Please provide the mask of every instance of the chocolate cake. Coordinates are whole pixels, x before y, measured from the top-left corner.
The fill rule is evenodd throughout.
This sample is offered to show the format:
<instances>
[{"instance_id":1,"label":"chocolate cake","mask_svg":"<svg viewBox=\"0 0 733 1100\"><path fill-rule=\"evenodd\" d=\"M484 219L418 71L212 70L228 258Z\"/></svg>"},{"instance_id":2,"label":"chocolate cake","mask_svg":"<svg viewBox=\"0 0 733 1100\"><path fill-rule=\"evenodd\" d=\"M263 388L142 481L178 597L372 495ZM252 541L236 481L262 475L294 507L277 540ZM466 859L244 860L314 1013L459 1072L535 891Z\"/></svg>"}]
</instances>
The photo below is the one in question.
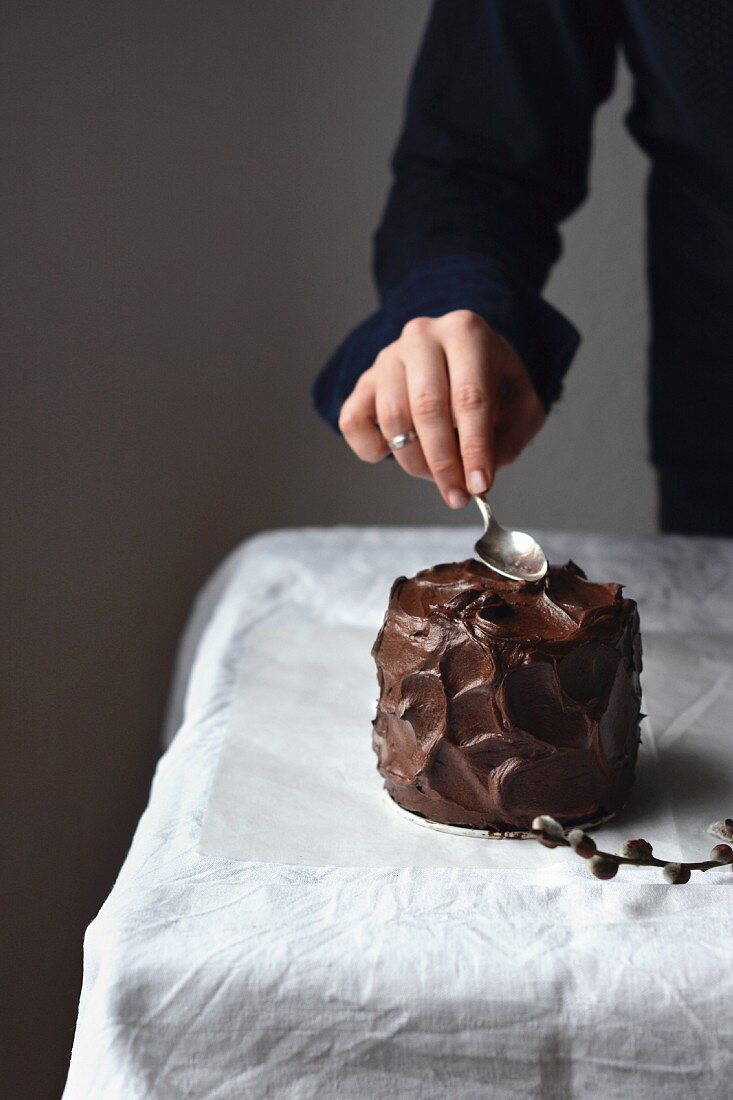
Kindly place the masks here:
<instances>
[{"instance_id":1,"label":"chocolate cake","mask_svg":"<svg viewBox=\"0 0 733 1100\"><path fill-rule=\"evenodd\" d=\"M548 813L565 825L602 820L616 811L629 796L639 742L641 647L637 608L617 584L591 583L574 563L550 567L545 580L529 585L500 577L479 561L442 564L394 582L385 619L372 651L377 667L380 694L372 739L389 796L402 808L433 822L509 834L526 832L536 814Z\"/></svg>"}]
</instances>

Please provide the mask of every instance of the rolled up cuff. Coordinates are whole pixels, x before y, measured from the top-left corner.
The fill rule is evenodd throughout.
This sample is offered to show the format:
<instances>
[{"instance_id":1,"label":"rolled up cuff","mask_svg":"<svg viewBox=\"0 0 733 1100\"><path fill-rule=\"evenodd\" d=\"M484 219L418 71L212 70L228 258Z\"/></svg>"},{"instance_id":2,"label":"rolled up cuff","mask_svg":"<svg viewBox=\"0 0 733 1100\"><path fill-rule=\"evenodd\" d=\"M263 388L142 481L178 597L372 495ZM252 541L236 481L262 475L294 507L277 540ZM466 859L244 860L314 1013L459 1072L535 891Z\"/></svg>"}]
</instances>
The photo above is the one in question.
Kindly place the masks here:
<instances>
[{"instance_id":1,"label":"rolled up cuff","mask_svg":"<svg viewBox=\"0 0 733 1100\"><path fill-rule=\"evenodd\" d=\"M381 350L398 338L406 322L417 316L437 317L458 309L472 310L511 343L524 363L541 400L548 411L561 395L562 382L580 342L580 336L572 324L534 290L509 279L497 263L481 255L463 253L433 259L413 270L385 294L380 308L353 330L327 362L314 383L312 395L316 410L336 430L341 407L362 373L370 367Z\"/></svg>"}]
</instances>

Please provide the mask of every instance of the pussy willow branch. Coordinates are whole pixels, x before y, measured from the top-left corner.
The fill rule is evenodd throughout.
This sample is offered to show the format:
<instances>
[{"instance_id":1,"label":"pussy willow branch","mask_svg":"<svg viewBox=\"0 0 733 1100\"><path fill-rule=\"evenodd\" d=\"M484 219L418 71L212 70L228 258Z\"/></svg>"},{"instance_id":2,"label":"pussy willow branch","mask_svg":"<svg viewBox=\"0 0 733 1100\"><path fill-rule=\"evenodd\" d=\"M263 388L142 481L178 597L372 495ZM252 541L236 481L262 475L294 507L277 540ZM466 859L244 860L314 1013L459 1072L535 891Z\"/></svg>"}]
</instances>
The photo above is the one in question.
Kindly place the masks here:
<instances>
[{"instance_id":1,"label":"pussy willow branch","mask_svg":"<svg viewBox=\"0 0 733 1100\"><path fill-rule=\"evenodd\" d=\"M598 849L593 838L579 828L572 829L566 834L561 824L548 815L541 815L532 822L532 833L540 843L549 848L568 847L587 860L588 870L597 878L606 880L615 877L621 865L661 867L665 878L670 884L683 884L688 882L693 871L706 872L713 869L733 866L733 847L726 843L717 844L712 850L709 859L695 862L681 862L664 860L654 856L651 843L642 839L625 841L619 853L610 853ZM707 829L713 835L733 838L733 819L727 819L723 822L716 822Z\"/></svg>"}]
</instances>

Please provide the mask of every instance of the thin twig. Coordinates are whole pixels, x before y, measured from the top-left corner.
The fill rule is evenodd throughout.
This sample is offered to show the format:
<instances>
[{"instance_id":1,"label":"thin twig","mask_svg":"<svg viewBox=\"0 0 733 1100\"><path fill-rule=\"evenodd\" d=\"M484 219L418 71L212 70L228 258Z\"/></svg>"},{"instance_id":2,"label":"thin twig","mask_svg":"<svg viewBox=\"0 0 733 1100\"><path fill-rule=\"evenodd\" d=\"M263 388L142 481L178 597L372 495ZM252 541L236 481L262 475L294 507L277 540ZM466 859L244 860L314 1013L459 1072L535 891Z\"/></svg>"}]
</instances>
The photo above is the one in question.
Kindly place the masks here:
<instances>
[{"instance_id":1,"label":"thin twig","mask_svg":"<svg viewBox=\"0 0 733 1100\"><path fill-rule=\"evenodd\" d=\"M709 859L695 862L666 861L655 856L651 844L644 839L628 840L623 844L620 853L610 853L598 849L593 838L579 828L571 829L566 836L563 826L549 815L540 815L532 822L532 833L546 848L568 847L587 860L588 870L597 878L605 880L615 877L621 865L660 867L667 882L671 884L683 884L688 882L693 871L705 872L729 866L733 868L733 847L726 843L717 844L711 851ZM729 835L721 830L721 824L725 830L732 823L730 818L723 822L716 822L707 829L713 836Z\"/></svg>"}]
</instances>

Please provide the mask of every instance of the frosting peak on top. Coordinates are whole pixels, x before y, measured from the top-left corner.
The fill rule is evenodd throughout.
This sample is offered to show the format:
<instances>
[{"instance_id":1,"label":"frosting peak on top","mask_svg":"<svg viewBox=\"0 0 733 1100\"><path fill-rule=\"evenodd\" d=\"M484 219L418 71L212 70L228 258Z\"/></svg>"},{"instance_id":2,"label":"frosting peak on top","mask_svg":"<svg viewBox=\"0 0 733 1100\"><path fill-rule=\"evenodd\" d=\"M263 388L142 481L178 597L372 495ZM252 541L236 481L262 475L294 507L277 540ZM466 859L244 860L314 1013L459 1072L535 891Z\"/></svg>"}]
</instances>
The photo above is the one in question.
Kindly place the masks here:
<instances>
[{"instance_id":1,"label":"frosting peak on top","mask_svg":"<svg viewBox=\"0 0 733 1100\"><path fill-rule=\"evenodd\" d=\"M538 640L547 643L578 642L585 631L592 627L594 636L603 631L604 621L614 633L618 628L618 617L624 603L632 603L623 599L621 585L591 583L580 568L571 561L562 566L551 565L543 581L529 584L501 577L479 561L469 559L463 562L443 564L421 571L412 579L401 578L395 582L392 594L391 609L417 619L440 618L463 623L473 632L492 636L496 641Z\"/></svg>"}]
</instances>

